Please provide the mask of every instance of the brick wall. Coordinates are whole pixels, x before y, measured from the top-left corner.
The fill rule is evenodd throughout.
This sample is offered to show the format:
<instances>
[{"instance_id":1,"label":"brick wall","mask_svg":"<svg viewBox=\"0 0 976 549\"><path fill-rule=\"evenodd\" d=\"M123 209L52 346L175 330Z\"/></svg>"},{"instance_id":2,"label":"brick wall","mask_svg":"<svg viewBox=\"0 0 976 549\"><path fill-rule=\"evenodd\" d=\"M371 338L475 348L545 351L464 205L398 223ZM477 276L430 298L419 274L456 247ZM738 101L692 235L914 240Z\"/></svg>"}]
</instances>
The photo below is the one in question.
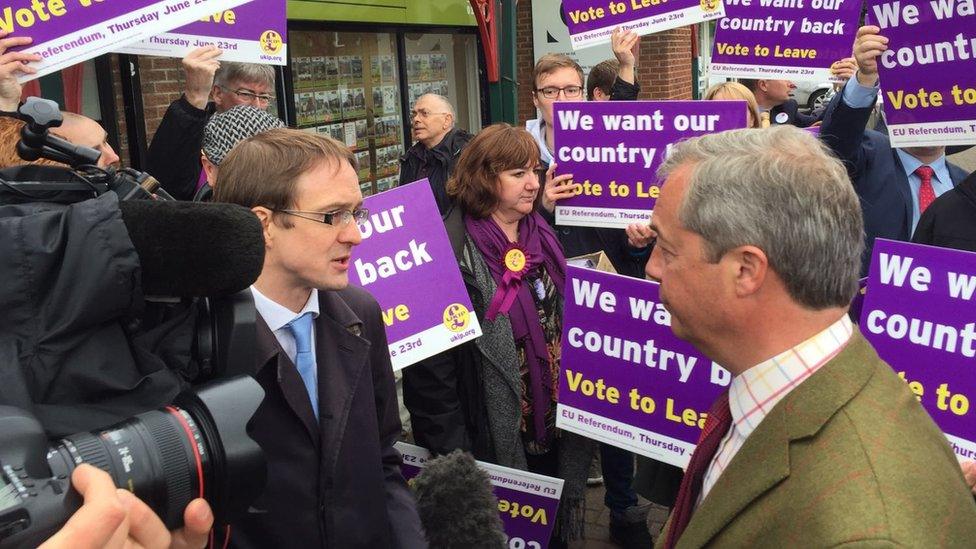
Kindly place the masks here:
<instances>
[{"instance_id":1,"label":"brick wall","mask_svg":"<svg viewBox=\"0 0 976 549\"><path fill-rule=\"evenodd\" d=\"M116 111L116 120L115 122L118 133L117 153L125 165L131 165L131 160L129 152L127 129L126 124L119 62L118 55L111 54L110 61L113 95ZM104 121L106 124L110 121Z\"/></svg>"},{"instance_id":2,"label":"brick wall","mask_svg":"<svg viewBox=\"0 0 976 549\"><path fill-rule=\"evenodd\" d=\"M637 79L641 87L640 99L692 99L691 29L686 27L642 37L638 62ZM517 4L516 57L519 89L518 112L520 124L536 116L530 93L533 86L532 73L535 61L533 40L531 0L519 0Z\"/></svg>"},{"instance_id":3,"label":"brick wall","mask_svg":"<svg viewBox=\"0 0 976 549\"><path fill-rule=\"evenodd\" d=\"M139 60L143 105L147 145L151 142L154 134L168 106L181 95L185 85L185 81L180 59L163 57L141 56Z\"/></svg>"},{"instance_id":4,"label":"brick wall","mask_svg":"<svg viewBox=\"0 0 976 549\"><path fill-rule=\"evenodd\" d=\"M180 59L148 56L140 56L138 59L142 89L143 109L142 118L145 124L147 147L169 104L180 96L184 86L183 73ZM111 58L112 84L117 114L117 126L119 134L118 153L126 165L130 165L131 161L126 123L118 56L113 54Z\"/></svg>"}]
</instances>

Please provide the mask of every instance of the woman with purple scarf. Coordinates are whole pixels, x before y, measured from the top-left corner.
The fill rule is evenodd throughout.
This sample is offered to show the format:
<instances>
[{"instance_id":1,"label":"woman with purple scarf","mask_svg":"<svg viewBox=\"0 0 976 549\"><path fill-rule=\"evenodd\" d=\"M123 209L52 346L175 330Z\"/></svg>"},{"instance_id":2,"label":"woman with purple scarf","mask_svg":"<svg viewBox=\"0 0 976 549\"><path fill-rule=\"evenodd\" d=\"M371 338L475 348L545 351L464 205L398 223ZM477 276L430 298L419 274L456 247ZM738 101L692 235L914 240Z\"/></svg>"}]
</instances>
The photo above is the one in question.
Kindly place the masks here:
<instances>
[{"instance_id":1,"label":"woman with purple scarf","mask_svg":"<svg viewBox=\"0 0 976 549\"><path fill-rule=\"evenodd\" d=\"M538 146L527 130L498 123L482 130L462 153L446 191L453 202L444 219L471 300L483 331L483 336L404 370L404 401L410 413L415 441L436 453L446 453L458 448L472 452L477 459L565 479L564 490L551 547L564 546L567 541L582 538L585 483L592 447L587 439L555 429L555 412L560 373L560 349L565 259L557 237L536 210L541 193Z\"/></svg>"}]
</instances>

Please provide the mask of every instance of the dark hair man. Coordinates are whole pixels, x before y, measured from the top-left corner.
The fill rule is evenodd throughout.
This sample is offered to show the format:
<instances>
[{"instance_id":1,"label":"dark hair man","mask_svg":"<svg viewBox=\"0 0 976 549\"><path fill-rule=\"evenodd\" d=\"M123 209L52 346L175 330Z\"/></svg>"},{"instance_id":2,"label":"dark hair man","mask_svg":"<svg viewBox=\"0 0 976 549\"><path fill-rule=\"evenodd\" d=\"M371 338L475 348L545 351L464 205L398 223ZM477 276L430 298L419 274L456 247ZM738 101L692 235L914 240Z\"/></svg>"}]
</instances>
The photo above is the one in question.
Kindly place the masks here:
<instances>
[{"instance_id":1,"label":"dark hair man","mask_svg":"<svg viewBox=\"0 0 976 549\"><path fill-rule=\"evenodd\" d=\"M267 394L249 425L249 433L267 454L269 475L265 493L253 503L250 516L232 525L231 538L240 547L273 547L285 543L295 547L426 547L413 497L400 472L401 456L393 447L401 429L386 336L379 306L365 290L347 285L351 250L362 241L357 223L365 220L354 157L347 147L331 138L283 128L264 131L236 145L221 164L214 199L250 207L263 224L266 249L263 271L252 287L258 315L257 354L254 375Z\"/></svg>"},{"instance_id":2,"label":"dark hair man","mask_svg":"<svg viewBox=\"0 0 976 549\"><path fill-rule=\"evenodd\" d=\"M821 119L817 116L799 113L799 106L796 100L790 98L790 92L797 87L792 81L767 79L763 80L742 79L738 81L753 92L761 113L769 113L769 125L792 125L797 127L804 128L814 125Z\"/></svg>"},{"instance_id":3,"label":"dark hair man","mask_svg":"<svg viewBox=\"0 0 976 549\"><path fill-rule=\"evenodd\" d=\"M587 77L586 86L587 100L592 101L597 101L610 100L614 83L618 77L620 69L620 63L615 59L609 59L603 61L592 67Z\"/></svg>"},{"instance_id":4,"label":"dark hair man","mask_svg":"<svg viewBox=\"0 0 976 549\"><path fill-rule=\"evenodd\" d=\"M558 101L583 101L584 84L582 69L573 59L565 55L549 54L540 58L534 68L532 98L541 115L541 119L529 121L526 126L539 146L542 167L548 169L542 201L542 214L552 225L555 221L553 213L557 202L575 194L571 173L553 177L553 106ZM601 468L606 489L604 501L610 512L610 538L625 548L649 547L651 539L646 523L647 508L638 505L637 492L631 487L634 476L634 459L631 453L613 446L600 444ZM554 228L567 257L604 251L619 274L642 277L648 248L638 249L629 247L625 230L600 228L563 226ZM613 61L590 73L591 82L595 77L606 87L607 95L594 93L594 100L637 100L640 89L636 81L635 68L640 37L632 31L624 31L618 28L610 36L617 69L612 76L602 73Z\"/></svg>"},{"instance_id":5,"label":"dark hair man","mask_svg":"<svg viewBox=\"0 0 976 549\"><path fill-rule=\"evenodd\" d=\"M854 47L854 54L858 67L855 77L850 79L826 109L820 135L822 139L844 163L861 202L865 228L865 251L861 265L862 275L867 273L874 242L877 237L906 241L911 238L922 214L935 199L961 182L967 175L964 170L946 161L944 146L892 148L888 136L865 128L879 91L877 59L887 48L887 39L879 34L879 26L864 26L859 29Z\"/></svg>"},{"instance_id":6,"label":"dark hair man","mask_svg":"<svg viewBox=\"0 0 976 549\"><path fill-rule=\"evenodd\" d=\"M223 112L237 105L251 105L265 110L274 99L274 69L269 65L218 61L223 50L211 45L192 50L182 61L186 83L184 94L170 105L154 135L148 151L146 171L159 180L163 188L178 200L190 200L198 190L206 184L206 178L202 171L200 161L201 144L204 127L214 112Z\"/></svg>"},{"instance_id":7,"label":"dark hair man","mask_svg":"<svg viewBox=\"0 0 976 549\"><path fill-rule=\"evenodd\" d=\"M818 547L855 546L922 546L967 544L976 530L976 506L948 441L905 383L881 360L848 319L847 308L856 291L863 242L859 201L842 166L811 134L788 127L731 131L687 140L676 146L659 171L665 180L651 223L658 236L646 273L661 283L660 298L670 312L672 330L734 375L729 387L714 403L681 484L675 508L657 547L746 547L798 543Z\"/></svg>"}]
</instances>

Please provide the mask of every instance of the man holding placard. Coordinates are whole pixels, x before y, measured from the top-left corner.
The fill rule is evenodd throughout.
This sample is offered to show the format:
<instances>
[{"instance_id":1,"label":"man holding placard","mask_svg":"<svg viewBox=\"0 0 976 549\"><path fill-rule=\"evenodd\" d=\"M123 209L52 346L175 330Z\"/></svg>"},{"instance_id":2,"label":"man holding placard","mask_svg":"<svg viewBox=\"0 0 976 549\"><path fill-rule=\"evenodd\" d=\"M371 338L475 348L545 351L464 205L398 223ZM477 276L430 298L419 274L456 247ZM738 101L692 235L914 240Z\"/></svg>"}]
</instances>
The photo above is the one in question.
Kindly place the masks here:
<instances>
[{"instance_id":1,"label":"man holding placard","mask_svg":"<svg viewBox=\"0 0 976 549\"><path fill-rule=\"evenodd\" d=\"M961 182L966 176L965 171L945 160L945 146L892 148L889 137L865 128L879 93L878 59L888 48L888 41L876 26L865 26L859 29L854 47L854 54L858 67L855 78L851 78L827 108L821 128L821 138L845 164L860 199L865 225L866 249L862 259L861 275L866 274L874 241L878 237L908 241L926 208L939 196Z\"/></svg>"},{"instance_id":2,"label":"man holding placard","mask_svg":"<svg viewBox=\"0 0 976 549\"><path fill-rule=\"evenodd\" d=\"M846 312L856 291L862 247L862 222L858 199L843 168L809 133L786 127L757 130L739 130L693 138L676 146L660 171L665 181L651 221L658 238L647 268L648 275L660 281L660 299L670 311L673 332L734 374L728 390L713 403L684 477L675 507L658 547L747 547L772 544L830 547L846 545L919 547L970 543L976 528L976 506L946 439L906 385L855 330Z\"/></svg>"},{"instance_id":3,"label":"man holding placard","mask_svg":"<svg viewBox=\"0 0 976 549\"><path fill-rule=\"evenodd\" d=\"M542 166L548 169L542 205L543 215L554 225L553 214L556 202L575 194L571 173L555 177L553 104L562 101L584 101L594 88L584 89L582 68L568 56L551 54L541 57L535 66L533 100L542 118L527 122L527 129L534 136L539 147ZM626 547L647 546L651 539L646 524L644 510L638 506L637 494L631 487L634 472L633 455L627 451L601 444L601 465L606 488L605 502L611 511L610 524L611 538ZM554 228L567 257L571 257L604 251L619 273L631 276L640 276L643 264L647 256L646 250L629 250L625 232L619 229L561 226ZM640 89L635 78L636 49L639 43L638 34L615 29L610 41L618 69L609 91L601 100L636 100Z\"/></svg>"},{"instance_id":4,"label":"man holding placard","mask_svg":"<svg viewBox=\"0 0 976 549\"><path fill-rule=\"evenodd\" d=\"M169 106L155 134L148 150L147 171L159 181L164 189L177 199L190 200L198 190L207 183L201 167L201 146L204 127L214 113L226 111L237 105L251 105L265 110L274 99L274 68L269 65L247 63L219 62L223 50L211 45L192 50L182 61L185 74L186 86L184 94Z\"/></svg>"}]
</instances>

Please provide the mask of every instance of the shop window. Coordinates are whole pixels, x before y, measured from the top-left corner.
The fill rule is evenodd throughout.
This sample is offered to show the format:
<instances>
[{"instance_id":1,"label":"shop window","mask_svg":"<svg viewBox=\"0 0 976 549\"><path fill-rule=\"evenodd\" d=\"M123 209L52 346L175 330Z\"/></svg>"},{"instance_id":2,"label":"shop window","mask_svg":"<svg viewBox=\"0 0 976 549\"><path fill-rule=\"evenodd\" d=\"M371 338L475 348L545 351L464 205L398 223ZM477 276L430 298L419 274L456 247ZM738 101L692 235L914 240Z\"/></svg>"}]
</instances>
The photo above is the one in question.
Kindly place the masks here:
<instances>
[{"instance_id":1,"label":"shop window","mask_svg":"<svg viewBox=\"0 0 976 549\"><path fill-rule=\"evenodd\" d=\"M407 33L405 37L407 68L408 99L411 106L422 94L431 93L446 96L457 112L456 126L475 133L481 129L481 111L479 89L479 78L476 37L469 34L419 34Z\"/></svg>"},{"instance_id":2,"label":"shop window","mask_svg":"<svg viewBox=\"0 0 976 549\"><path fill-rule=\"evenodd\" d=\"M288 34L297 126L303 130L331 136L353 148L359 167L360 186L365 196L391 188L398 183L399 158L404 153L403 134L403 115L400 104L400 80L396 50L396 35L388 33L349 33L325 31L293 31Z\"/></svg>"},{"instance_id":3,"label":"shop window","mask_svg":"<svg viewBox=\"0 0 976 549\"><path fill-rule=\"evenodd\" d=\"M100 106L98 84L94 60L89 60L84 62L44 76L38 79L26 83L23 88L23 97L37 96L57 102L60 109L84 115L97 121L102 122L102 115Z\"/></svg>"}]
</instances>

